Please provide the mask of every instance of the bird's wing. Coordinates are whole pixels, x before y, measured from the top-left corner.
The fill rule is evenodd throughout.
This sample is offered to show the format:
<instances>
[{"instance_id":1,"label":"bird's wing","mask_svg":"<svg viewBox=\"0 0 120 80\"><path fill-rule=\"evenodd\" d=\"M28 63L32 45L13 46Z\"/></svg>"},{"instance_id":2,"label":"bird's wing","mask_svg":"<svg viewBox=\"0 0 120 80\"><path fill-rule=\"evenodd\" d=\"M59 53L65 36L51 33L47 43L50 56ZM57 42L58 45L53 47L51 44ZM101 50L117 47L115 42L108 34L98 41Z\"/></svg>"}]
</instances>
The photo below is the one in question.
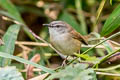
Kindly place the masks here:
<instances>
[{"instance_id":1,"label":"bird's wing","mask_svg":"<svg viewBox=\"0 0 120 80\"><path fill-rule=\"evenodd\" d=\"M88 45L88 42L86 38L84 37L79 33L74 30L71 30L70 33L71 33L73 38L78 40L87 45Z\"/></svg>"}]
</instances>

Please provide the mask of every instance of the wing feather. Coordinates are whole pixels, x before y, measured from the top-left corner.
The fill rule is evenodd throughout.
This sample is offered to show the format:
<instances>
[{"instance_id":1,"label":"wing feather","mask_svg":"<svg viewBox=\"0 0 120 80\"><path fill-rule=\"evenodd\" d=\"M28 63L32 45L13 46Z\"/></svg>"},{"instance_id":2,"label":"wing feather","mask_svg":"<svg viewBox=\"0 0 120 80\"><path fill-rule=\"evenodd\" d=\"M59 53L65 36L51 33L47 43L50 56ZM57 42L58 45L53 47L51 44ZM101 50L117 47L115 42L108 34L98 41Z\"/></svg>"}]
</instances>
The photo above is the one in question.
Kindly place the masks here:
<instances>
[{"instance_id":1,"label":"wing feather","mask_svg":"<svg viewBox=\"0 0 120 80\"><path fill-rule=\"evenodd\" d=\"M88 42L86 38L79 33L74 30L71 30L70 33L71 33L73 38L78 40L85 44L86 45L88 45Z\"/></svg>"}]
</instances>

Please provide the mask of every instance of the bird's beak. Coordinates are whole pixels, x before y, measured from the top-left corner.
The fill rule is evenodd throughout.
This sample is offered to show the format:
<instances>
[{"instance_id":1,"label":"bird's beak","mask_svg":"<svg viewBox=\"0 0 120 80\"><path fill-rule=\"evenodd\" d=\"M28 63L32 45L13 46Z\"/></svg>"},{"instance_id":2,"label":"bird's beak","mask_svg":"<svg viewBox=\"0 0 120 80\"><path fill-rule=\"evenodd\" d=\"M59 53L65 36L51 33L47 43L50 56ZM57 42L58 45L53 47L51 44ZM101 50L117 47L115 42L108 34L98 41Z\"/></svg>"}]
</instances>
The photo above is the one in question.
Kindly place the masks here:
<instances>
[{"instance_id":1,"label":"bird's beak","mask_svg":"<svg viewBox=\"0 0 120 80\"><path fill-rule=\"evenodd\" d=\"M43 26L51 27L50 26L50 24L43 24Z\"/></svg>"}]
</instances>

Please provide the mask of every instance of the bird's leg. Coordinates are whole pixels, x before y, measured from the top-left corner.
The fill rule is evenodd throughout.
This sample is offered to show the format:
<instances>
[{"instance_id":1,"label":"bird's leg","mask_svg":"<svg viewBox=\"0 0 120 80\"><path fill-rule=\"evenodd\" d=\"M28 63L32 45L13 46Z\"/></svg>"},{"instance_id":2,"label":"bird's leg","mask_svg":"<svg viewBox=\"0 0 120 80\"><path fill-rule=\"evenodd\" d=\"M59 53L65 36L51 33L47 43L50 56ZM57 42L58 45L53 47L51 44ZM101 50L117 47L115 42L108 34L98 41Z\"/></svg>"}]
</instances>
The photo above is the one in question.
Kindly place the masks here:
<instances>
[{"instance_id":1,"label":"bird's leg","mask_svg":"<svg viewBox=\"0 0 120 80\"><path fill-rule=\"evenodd\" d=\"M66 63L68 56L66 56L66 57L62 63L61 67L62 66L63 68L66 64Z\"/></svg>"},{"instance_id":2,"label":"bird's leg","mask_svg":"<svg viewBox=\"0 0 120 80\"><path fill-rule=\"evenodd\" d=\"M81 60L80 56L78 59L79 63ZM80 55L80 50L78 52Z\"/></svg>"},{"instance_id":3,"label":"bird's leg","mask_svg":"<svg viewBox=\"0 0 120 80\"><path fill-rule=\"evenodd\" d=\"M78 52L80 55L80 50Z\"/></svg>"}]
</instances>

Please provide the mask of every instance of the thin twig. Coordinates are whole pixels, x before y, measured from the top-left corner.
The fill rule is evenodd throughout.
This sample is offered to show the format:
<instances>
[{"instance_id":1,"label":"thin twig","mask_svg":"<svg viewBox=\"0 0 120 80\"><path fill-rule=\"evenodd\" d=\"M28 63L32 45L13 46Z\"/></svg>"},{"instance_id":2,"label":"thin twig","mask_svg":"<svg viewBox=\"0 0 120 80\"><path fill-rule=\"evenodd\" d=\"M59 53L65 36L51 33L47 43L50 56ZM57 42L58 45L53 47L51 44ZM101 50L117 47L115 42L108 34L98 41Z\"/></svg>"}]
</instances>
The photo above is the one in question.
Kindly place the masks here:
<instances>
[{"instance_id":1,"label":"thin twig","mask_svg":"<svg viewBox=\"0 0 120 80\"><path fill-rule=\"evenodd\" d=\"M120 31L114 34L102 41L98 43L94 46L90 48L81 54L84 54L95 48L97 46L107 41L108 40L113 38L119 35L120 35Z\"/></svg>"},{"instance_id":2,"label":"thin twig","mask_svg":"<svg viewBox=\"0 0 120 80\"><path fill-rule=\"evenodd\" d=\"M95 69L93 70L100 71L105 71L103 72L107 71L116 70L114 69L120 68L120 65L115 65L117 66L114 66L106 68L101 68Z\"/></svg>"},{"instance_id":3,"label":"thin twig","mask_svg":"<svg viewBox=\"0 0 120 80\"><path fill-rule=\"evenodd\" d=\"M97 66L108 58L114 54L120 51L120 48L107 55L98 62L100 63L95 64L94 67Z\"/></svg>"},{"instance_id":4,"label":"thin twig","mask_svg":"<svg viewBox=\"0 0 120 80\"><path fill-rule=\"evenodd\" d=\"M48 44L44 43L37 42L33 42L23 41L16 41L15 45L16 44L19 45L20 44L24 45L37 46L48 46Z\"/></svg>"},{"instance_id":5,"label":"thin twig","mask_svg":"<svg viewBox=\"0 0 120 80\"><path fill-rule=\"evenodd\" d=\"M120 77L120 74L109 73L101 72L96 72L96 74L101 75L113 76L117 76Z\"/></svg>"},{"instance_id":6,"label":"thin twig","mask_svg":"<svg viewBox=\"0 0 120 80\"><path fill-rule=\"evenodd\" d=\"M43 71L39 68L34 68L33 71L36 72L40 72ZM26 72L28 70L26 69L22 70L19 72Z\"/></svg>"},{"instance_id":7,"label":"thin twig","mask_svg":"<svg viewBox=\"0 0 120 80\"><path fill-rule=\"evenodd\" d=\"M22 45L35 46L41 46L46 47L44 46L49 46L49 45L45 43L35 42L22 41L16 41L16 43L14 44L19 45L21 44ZM80 45L84 48L90 48L96 45ZM99 45L94 48L99 48L103 49L106 48L102 45ZM113 48L118 49L120 47L115 47ZM120 44L116 43L118 45L120 45Z\"/></svg>"}]
</instances>

